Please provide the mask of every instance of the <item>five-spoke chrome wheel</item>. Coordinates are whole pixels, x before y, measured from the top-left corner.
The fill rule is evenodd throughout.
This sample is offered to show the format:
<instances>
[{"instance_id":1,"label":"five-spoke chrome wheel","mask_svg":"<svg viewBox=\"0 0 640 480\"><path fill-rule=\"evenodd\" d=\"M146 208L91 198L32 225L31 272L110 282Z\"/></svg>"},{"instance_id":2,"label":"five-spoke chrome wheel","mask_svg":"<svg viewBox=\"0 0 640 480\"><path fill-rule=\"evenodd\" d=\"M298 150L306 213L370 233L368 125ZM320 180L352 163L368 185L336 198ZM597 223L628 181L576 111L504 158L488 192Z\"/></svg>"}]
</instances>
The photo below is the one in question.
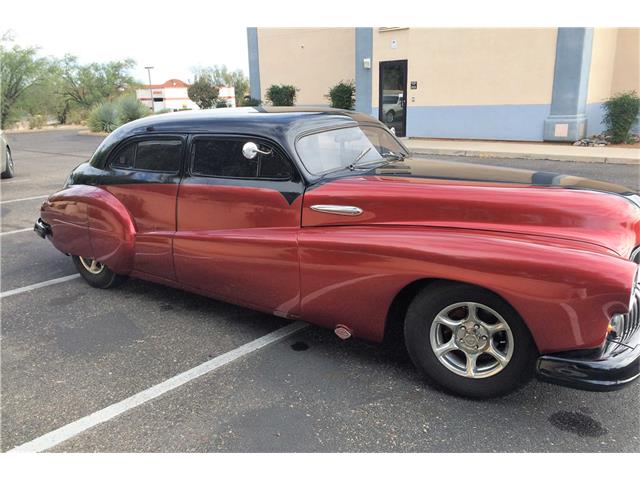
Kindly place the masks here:
<instances>
[{"instance_id":1,"label":"five-spoke chrome wheel","mask_svg":"<svg viewBox=\"0 0 640 480\"><path fill-rule=\"evenodd\" d=\"M87 259L83 257L78 257L83 266L89 273L95 274L99 274L105 269L103 264L92 259Z\"/></svg>"},{"instance_id":2,"label":"five-spoke chrome wheel","mask_svg":"<svg viewBox=\"0 0 640 480\"><path fill-rule=\"evenodd\" d=\"M434 354L441 364L451 371L461 376L474 379L490 377L502 371L510 361L514 350L514 341L512 332L508 324L502 316L491 308L480 303L470 302L461 302L447 306L439 312L431 324L430 335L430 344Z\"/></svg>"}]
</instances>

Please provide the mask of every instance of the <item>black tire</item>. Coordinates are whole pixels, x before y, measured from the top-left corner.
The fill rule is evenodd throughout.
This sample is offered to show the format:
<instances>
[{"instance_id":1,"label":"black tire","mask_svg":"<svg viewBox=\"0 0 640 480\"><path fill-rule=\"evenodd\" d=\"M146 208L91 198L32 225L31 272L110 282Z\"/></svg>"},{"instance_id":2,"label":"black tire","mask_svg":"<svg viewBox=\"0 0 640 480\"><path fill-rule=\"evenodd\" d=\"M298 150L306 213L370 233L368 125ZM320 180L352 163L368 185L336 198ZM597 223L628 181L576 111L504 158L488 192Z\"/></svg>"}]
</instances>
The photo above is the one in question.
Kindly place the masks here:
<instances>
[{"instance_id":1,"label":"black tire","mask_svg":"<svg viewBox=\"0 0 640 480\"><path fill-rule=\"evenodd\" d=\"M128 277L117 274L108 268L106 265L98 264L100 266L99 271L93 272L86 266L84 262L89 263L92 261L78 256L73 256L73 261L78 271L88 284L96 288L102 288L104 289L114 287L122 283Z\"/></svg>"},{"instance_id":2,"label":"black tire","mask_svg":"<svg viewBox=\"0 0 640 480\"><path fill-rule=\"evenodd\" d=\"M437 282L419 292L410 305L405 318L404 328L405 344L410 357L419 370L444 389L461 396L476 398L489 398L503 395L516 390L532 378L538 353L528 328L514 309L500 297L486 290L471 285L445 282ZM476 304L478 311L488 319L494 318L487 311L492 310L498 313L501 318L498 323L506 323L511 332L508 340L506 332L489 333L489 344L494 345L499 343L499 336L503 335L504 346L512 342L510 357L507 364L502 367L496 358L485 353L482 349L490 348L484 335L484 347L478 347L478 343L470 347L456 336L466 334L458 330L451 329L450 340L467 348L473 348L480 359L490 366L494 360L497 372L483 378L470 378L462 372L454 373L451 366L460 357L462 363L469 366L467 353L460 348L455 348L445 355L449 360L453 358L454 362L441 361L436 355L432 347L432 326L437 316L447 309L453 307L452 312L461 311L462 320L454 320L469 327L469 314L464 312L473 307L454 307L466 301L471 305ZM469 330L466 335L479 339L477 332ZM441 333L448 328L436 325L434 329L442 328ZM479 322L483 325L492 324ZM482 310L486 306L489 310Z\"/></svg>"},{"instance_id":3,"label":"black tire","mask_svg":"<svg viewBox=\"0 0 640 480\"><path fill-rule=\"evenodd\" d=\"M7 146L6 153L5 161L6 161L5 168L0 177L4 179L9 178L13 178L15 174L15 168L10 149Z\"/></svg>"},{"instance_id":4,"label":"black tire","mask_svg":"<svg viewBox=\"0 0 640 480\"><path fill-rule=\"evenodd\" d=\"M386 123L393 123L395 120L395 113L392 109L385 114L385 119Z\"/></svg>"}]
</instances>

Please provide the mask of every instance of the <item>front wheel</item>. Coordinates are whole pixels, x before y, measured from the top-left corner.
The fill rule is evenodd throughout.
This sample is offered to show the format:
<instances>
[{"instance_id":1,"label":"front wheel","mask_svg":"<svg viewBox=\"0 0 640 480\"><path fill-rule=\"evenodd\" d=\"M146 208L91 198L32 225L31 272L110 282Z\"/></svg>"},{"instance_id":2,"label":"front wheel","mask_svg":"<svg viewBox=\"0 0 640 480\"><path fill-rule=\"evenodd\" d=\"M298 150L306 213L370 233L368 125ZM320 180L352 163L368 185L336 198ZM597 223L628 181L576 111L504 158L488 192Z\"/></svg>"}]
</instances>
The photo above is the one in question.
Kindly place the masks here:
<instances>
[{"instance_id":1,"label":"front wheel","mask_svg":"<svg viewBox=\"0 0 640 480\"><path fill-rule=\"evenodd\" d=\"M442 282L426 289L419 293L409 307L405 320L405 342L412 361L424 374L449 391L466 397L485 398L499 396L515 390L532 377L536 356L536 348L528 330L515 310L499 297L483 289L468 285Z\"/></svg>"},{"instance_id":2,"label":"front wheel","mask_svg":"<svg viewBox=\"0 0 640 480\"><path fill-rule=\"evenodd\" d=\"M73 261L79 273L92 287L99 288L108 288L119 285L121 283L127 278L125 276L117 274L111 270L105 265L95 260L73 255Z\"/></svg>"},{"instance_id":3,"label":"front wheel","mask_svg":"<svg viewBox=\"0 0 640 480\"><path fill-rule=\"evenodd\" d=\"M395 120L395 113L392 109L385 114L385 117L386 123L393 123Z\"/></svg>"}]
</instances>

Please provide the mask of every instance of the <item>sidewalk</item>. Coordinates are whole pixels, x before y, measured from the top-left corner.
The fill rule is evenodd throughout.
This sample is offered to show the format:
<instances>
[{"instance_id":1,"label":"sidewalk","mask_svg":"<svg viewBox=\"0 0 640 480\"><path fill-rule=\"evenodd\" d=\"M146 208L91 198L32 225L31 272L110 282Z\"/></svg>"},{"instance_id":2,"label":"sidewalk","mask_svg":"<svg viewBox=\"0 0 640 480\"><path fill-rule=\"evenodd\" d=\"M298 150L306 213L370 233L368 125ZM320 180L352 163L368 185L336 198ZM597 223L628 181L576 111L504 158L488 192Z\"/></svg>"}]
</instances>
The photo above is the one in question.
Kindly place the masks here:
<instances>
[{"instance_id":1,"label":"sidewalk","mask_svg":"<svg viewBox=\"0 0 640 480\"><path fill-rule=\"evenodd\" d=\"M562 161L640 165L640 149L631 147L584 147L546 143L534 143L514 142L453 140L406 138L402 142L412 151L421 154L486 157L525 159L540 159Z\"/></svg>"}]
</instances>

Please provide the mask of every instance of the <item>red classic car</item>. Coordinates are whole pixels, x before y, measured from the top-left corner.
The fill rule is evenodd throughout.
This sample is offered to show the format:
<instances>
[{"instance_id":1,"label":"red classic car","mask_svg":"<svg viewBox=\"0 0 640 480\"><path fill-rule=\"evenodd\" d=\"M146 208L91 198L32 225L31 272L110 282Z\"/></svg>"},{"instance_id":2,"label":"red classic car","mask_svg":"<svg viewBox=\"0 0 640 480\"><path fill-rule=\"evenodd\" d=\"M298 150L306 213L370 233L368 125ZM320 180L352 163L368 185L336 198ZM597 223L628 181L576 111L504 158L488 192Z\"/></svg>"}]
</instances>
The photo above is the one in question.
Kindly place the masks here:
<instances>
[{"instance_id":1,"label":"red classic car","mask_svg":"<svg viewBox=\"0 0 640 480\"><path fill-rule=\"evenodd\" d=\"M343 339L353 335L378 342L401 326L407 351L418 369L450 391L466 396L485 397L508 393L536 373L540 379L572 387L595 390L612 390L628 384L640 375L640 289L637 282L640 257L640 196L624 187L565 175L414 158L383 124L361 113L328 109L250 108L165 114L138 120L120 127L103 141L90 160L74 169L62 189L45 200L35 230L71 258L88 284L105 289L130 276L169 285L289 318L303 320L332 329Z\"/></svg>"}]
</instances>

